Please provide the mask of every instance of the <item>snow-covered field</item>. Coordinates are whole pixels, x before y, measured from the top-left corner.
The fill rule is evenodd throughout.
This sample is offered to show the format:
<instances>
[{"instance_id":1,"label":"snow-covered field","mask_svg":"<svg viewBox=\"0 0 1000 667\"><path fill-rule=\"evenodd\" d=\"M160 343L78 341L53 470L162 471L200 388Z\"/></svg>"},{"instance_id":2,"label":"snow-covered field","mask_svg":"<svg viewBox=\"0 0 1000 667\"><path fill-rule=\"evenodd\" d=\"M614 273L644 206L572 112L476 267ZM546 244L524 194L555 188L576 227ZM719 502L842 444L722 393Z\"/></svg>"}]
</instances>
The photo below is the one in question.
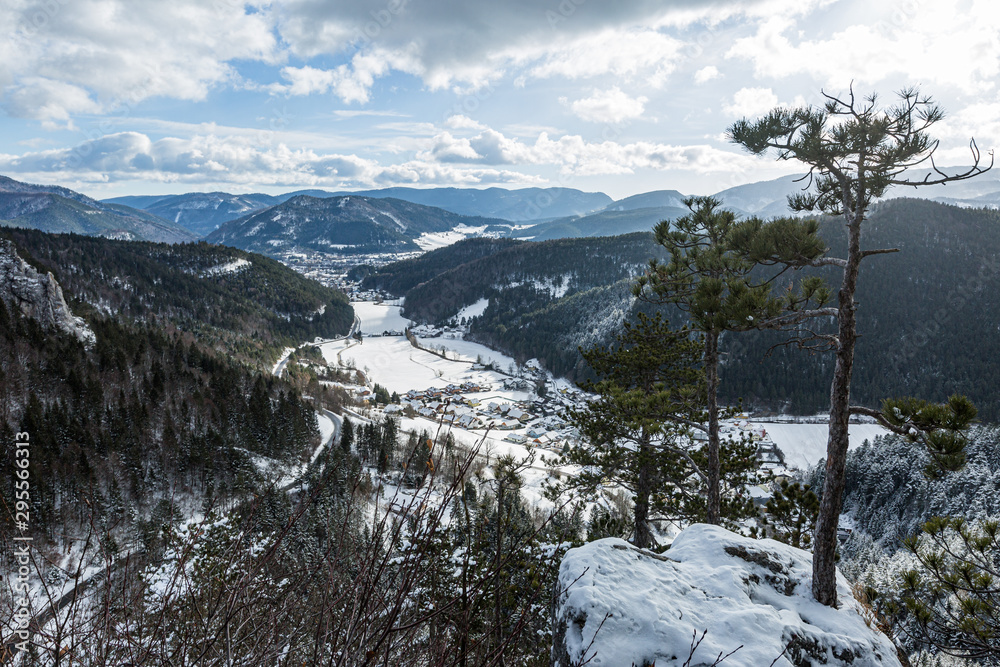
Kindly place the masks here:
<instances>
[{"instance_id":1,"label":"snow-covered field","mask_svg":"<svg viewBox=\"0 0 1000 667\"><path fill-rule=\"evenodd\" d=\"M459 225L451 230L444 232L424 233L414 241L422 250L427 251L451 245L470 236L481 234L486 230L486 226L472 227L464 225Z\"/></svg>"},{"instance_id":2,"label":"snow-covered field","mask_svg":"<svg viewBox=\"0 0 1000 667\"><path fill-rule=\"evenodd\" d=\"M516 367L515 359L479 344L464 340L453 333L438 337L418 339L422 346L437 350L444 349L447 359L412 346L405 337L365 337L360 345L352 339L326 343L321 348L325 358L335 365L352 366L365 373L370 382L376 382L401 395L409 391L469 382L490 385L493 390L473 395L484 401L524 401L533 399L533 392L504 390L500 386L509 377L502 373L473 369L473 362L494 363L502 372ZM785 423L751 422L751 426L764 429L785 455L787 466L804 470L817 464L826 454L828 426L821 423ZM367 302L352 303L362 322L362 331L380 333L385 330L401 330L412 323L399 315L399 306L389 306ZM521 445L503 441L506 432L494 431L484 444L482 453L492 455L510 453L521 459L527 458L531 450ZM856 448L866 441L887 433L882 427L872 424L851 424L850 429L850 449ZM404 419L401 424L403 429L437 431L439 424L427 418ZM471 446L482 439L484 431L469 431L451 428L457 440ZM528 488L540 484L547 467L537 462L525 475Z\"/></svg>"},{"instance_id":3,"label":"snow-covered field","mask_svg":"<svg viewBox=\"0 0 1000 667\"><path fill-rule=\"evenodd\" d=\"M351 364L365 373L370 382L377 382L392 392L403 394L410 389L420 390L468 382L491 386L489 391L467 394L484 402L513 402L530 400L535 396L532 391L503 390L501 384L509 377L497 372L473 369L473 362L478 358L495 361L504 370L515 361L474 342L442 337L422 341L434 347L443 346L448 350L449 360L415 347L404 337L366 337L361 344L351 340L326 343L320 348L325 358L332 364ZM491 461L504 454L510 454L523 462L533 455L526 446L502 440L510 431L493 430L487 436L485 430L465 430L430 419L400 417L400 428L405 431L437 433L439 429L450 430L457 442L471 447L479 444L479 455ZM529 502L544 504L541 494L543 481L549 477L548 468L541 460L542 456L554 457L542 451L522 474L526 486L521 490Z\"/></svg>"},{"instance_id":4,"label":"snow-covered field","mask_svg":"<svg viewBox=\"0 0 1000 667\"><path fill-rule=\"evenodd\" d=\"M421 346L432 349L444 349L449 357L456 357L461 360L473 362L480 360L485 364L492 363L502 370L507 370L517 365L513 358L479 344L462 339L448 336L442 336L433 338L418 338Z\"/></svg>"},{"instance_id":5,"label":"snow-covered field","mask_svg":"<svg viewBox=\"0 0 1000 667\"><path fill-rule=\"evenodd\" d=\"M755 427L763 428L785 455L786 465L804 470L815 465L821 459L826 457L828 430L828 424L797 424L752 422ZM858 448L866 440L871 440L880 435L885 435L889 432L877 424L850 424L849 429L850 442L849 449Z\"/></svg>"},{"instance_id":6,"label":"snow-covered field","mask_svg":"<svg viewBox=\"0 0 1000 667\"><path fill-rule=\"evenodd\" d=\"M399 315L401 308L397 305L390 305L376 304L372 302L355 302L351 304L356 314L361 320L361 333L366 334L380 334L384 331L402 331L407 327L411 325L411 321Z\"/></svg>"},{"instance_id":7,"label":"snow-covered field","mask_svg":"<svg viewBox=\"0 0 1000 667\"><path fill-rule=\"evenodd\" d=\"M481 298L474 303L461 309L456 316L457 320L474 318L483 314L489 305L489 300L485 298Z\"/></svg>"}]
</instances>

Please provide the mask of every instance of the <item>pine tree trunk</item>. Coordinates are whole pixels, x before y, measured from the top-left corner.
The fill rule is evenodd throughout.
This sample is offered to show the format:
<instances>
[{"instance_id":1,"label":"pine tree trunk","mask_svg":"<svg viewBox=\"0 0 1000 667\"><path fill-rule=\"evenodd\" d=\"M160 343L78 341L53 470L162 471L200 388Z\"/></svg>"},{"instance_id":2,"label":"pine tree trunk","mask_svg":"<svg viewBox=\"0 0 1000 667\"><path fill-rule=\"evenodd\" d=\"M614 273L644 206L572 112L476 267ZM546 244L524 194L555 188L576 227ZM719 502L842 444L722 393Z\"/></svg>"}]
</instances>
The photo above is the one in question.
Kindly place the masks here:
<instances>
[{"instance_id":1,"label":"pine tree trunk","mask_svg":"<svg viewBox=\"0 0 1000 667\"><path fill-rule=\"evenodd\" d=\"M856 338L856 305L854 299L861 256L860 243L860 223L863 215L858 212L848 225L849 244L847 260L842 285L838 293L838 342L835 371L831 387L831 405L829 417L829 431L824 483L813 543L813 597L823 605L837 607L836 567L837 532L845 481L846 459L849 441L848 436L851 382Z\"/></svg>"},{"instance_id":2,"label":"pine tree trunk","mask_svg":"<svg viewBox=\"0 0 1000 667\"><path fill-rule=\"evenodd\" d=\"M721 520L720 478L721 474L719 430L718 385L719 387L718 368L719 358L718 347L719 333L715 331L708 331L705 337L705 367L707 384L708 424L708 470L707 515L706 522L717 526Z\"/></svg>"},{"instance_id":3,"label":"pine tree trunk","mask_svg":"<svg viewBox=\"0 0 1000 667\"><path fill-rule=\"evenodd\" d=\"M652 491L653 481L653 474L651 458L651 447L647 437L640 443L637 461L639 466L637 478L634 505L634 528L633 541L636 547L645 549L652 546L652 535L649 523L649 499Z\"/></svg>"}]
</instances>

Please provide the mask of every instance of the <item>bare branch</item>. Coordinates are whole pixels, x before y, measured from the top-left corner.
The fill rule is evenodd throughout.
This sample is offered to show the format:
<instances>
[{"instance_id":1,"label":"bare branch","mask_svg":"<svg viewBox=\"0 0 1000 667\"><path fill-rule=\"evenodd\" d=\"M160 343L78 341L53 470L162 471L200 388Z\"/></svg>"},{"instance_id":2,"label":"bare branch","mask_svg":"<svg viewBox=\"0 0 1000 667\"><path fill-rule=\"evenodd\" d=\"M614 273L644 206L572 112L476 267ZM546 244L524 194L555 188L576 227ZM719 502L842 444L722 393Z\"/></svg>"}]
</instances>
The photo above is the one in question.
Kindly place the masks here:
<instances>
[{"instance_id":1,"label":"bare branch","mask_svg":"<svg viewBox=\"0 0 1000 667\"><path fill-rule=\"evenodd\" d=\"M994 151L990 150L988 154L990 158L989 165L984 168L980 166L982 156L974 138L970 142L970 148L973 158L973 165L967 170L958 174L950 175L942 171L935 163L933 157L934 150L937 146L937 141L931 148L929 158L931 162L933 172L938 174L939 178L932 178L932 174L928 173L922 180L914 181L907 179L890 179L889 184L916 187L920 186L944 184L951 182L966 180L987 172L994 166Z\"/></svg>"},{"instance_id":2,"label":"bare branch","mask_svg":"<svg viewBox=\"0 0 1000 667\"><path fill-rule=\"evenodd\" d=\"M838 314L838 309L833 307L796 311L758 322L756 324L755 328L760 329L782 329L802 322L806 320L818 317L836 317Z\"/></svg>"},{"instance_id":3,"label":"bare branch","mask_svg":"<svg viewBox=\"0 0 1000 667\"><path fill-rule=\"evenodd\" d=\"M876 249L866 250L861 252L861 256L862 258L874 255L895 253L901 250L898 248L892 248L888 249Z\"/></svg>"}]
</instances>

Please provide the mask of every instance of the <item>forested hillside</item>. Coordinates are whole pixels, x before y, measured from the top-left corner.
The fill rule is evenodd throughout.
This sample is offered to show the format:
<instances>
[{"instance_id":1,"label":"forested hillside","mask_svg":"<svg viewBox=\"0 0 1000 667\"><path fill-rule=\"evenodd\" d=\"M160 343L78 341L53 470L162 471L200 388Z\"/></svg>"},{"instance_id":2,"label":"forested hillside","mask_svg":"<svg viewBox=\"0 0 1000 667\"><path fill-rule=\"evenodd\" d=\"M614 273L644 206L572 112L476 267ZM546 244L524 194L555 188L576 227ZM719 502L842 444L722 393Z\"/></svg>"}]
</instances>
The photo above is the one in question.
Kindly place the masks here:
<instances>
[{"instance_id":1,"label":"forested hillside","mask_svg":"<svg viewBox=\"0 0 1000 667\"><path fill-rule=\"evenodd\" d=\"M73 235L52 235L29 230L7 230L2 233L24 251L21 255L45 271L52 271L80 315L99 314L118 316L127 320L178 329L198 336L201 342L239 356L270 363L282 346L320 336L326 338L348 333L354 314L344 294L305 278L272 259L231 248L202 243L177 245L117 241Z\"/></svg>"},{"instance_id":2,"label":"forested hillside","mask_svg":"<svg viewBox=\"0 0 1000 667\"><path fill-rule=\"evenodd\" d=\"M18 230L9 232L21 260L65 278L64 294L93 336L77 336L33 315L41 310L24 302L26 291L17 284L35 280L34 274L19 275L16 256L0 289L0 393L6 397L0 410L0 439L13 444L15 431L30 434L31 524L39 549L71 545L68 539L96 529L112 554L118 539L135 546L157 539L163 524L200 501L225 503L265 483L259 460L298 464L319 440L314 407L304 400L296 384L270 376L271 347L306 332L329 335L347 330L352 314L343 297L296 275L269 260L228 249L127 242ZM13 507L14 446L4 446L0 488L6 507ZM240 259L261 267L226 273L209 268ZM322 402L325 390L307 378L300 386ZM259 362L267 351L267 370L230 355L234 349ZM307 319L318 303L325 304L330 317ZM28 297L45 300L44 290L34 290ZM51 307L65 309L66 305L56 298ZM195 325L200 317L210 324Z\"/></svg>"},{"instance_id":3,"label":"forested hillside","mask_svg":"<svg viewBox=\"0 0 1000 667\"><path fill-rule=\"evenodd\" d=\"M404 315L418 321L433 322L445 321L455 316L460 309L484 298L494 298L510 290L518 290L510 299L516 306L515 311L505 310L505 314L524 314L557 300L595 287L606 286L636 274L656 251L650 234L640 233L618 237L603 237L555 240L541 243L524 242L506 247L499 252L460 265L406 291ZM440 256L429 252L423 262L435 264ZM394 264L384 270L387 276L397 271ZM514 320L507 320L504 326L515 326ZM604 307L616 307L613 303Z\"/></svg>"},{"instance_id":4,"label":"forested hillside","mask_svg":"<svg viewBox=\"0 0 1000 667\"><path fill-rule=\"evenodd\" d=\"M873 247L897 248L901 251L873 258L865 265L859 291L857 358L852 394L859 402L876 407L884 397L910 394L941 401L954 392L969 394L986 420L1000 418L1000 388L991 379L1000 374L1000 215L995 211L958 208L924 200L896 199L877 206L868 225L866 241ZM585 296L576 294L597 287L605 288L636 275L657 249L650 235L637 234L613 238L578 239L522 244L451 269L406 292L406 315L419 321L447 321L461 308L485 297L491 301L484 315L471 321L471 336L521 358L542 357L551 371L576 377L580 359L575 348L595 340L594 319L601 313L624 313L636 307L627 288L617 288ZM827 405L832 357L775 345L789 338L787 333L728 333L723 339L722 397L732 402L741 397L751 406L804 413L823 409ZM830 242L830 255L839 257L844 242L839 220L822 220L821 234ZM392 276L398 269L392 264L375 275ZM440 256L429 252L423 261L435 263ZM680 313L667 313L670 320L680 322ZM827 269L825 275L837 282L835 270Z\"/></svg>"},{"instance_id":5,"label":"forested hillside","mask_svg":"<svg viewBox=\"0 0 1000 667\"><path fill-rule=\"evenodd\" d=\"M936 516L961 516L971 521L1000 515L1000 431L995 427L980 426L971 430L966 448L967 463L963 470L930 480L923 474L930 460L924 447L898 436L883 437L850 452L848 456L844 510L851 515L858 530L881 548L894 551L900 547L900 540L918 532L923 523ZM817 468L814 478L821 473Z\"/></svg>"},{"instance_id":6,"label":"forested hillside","mask_svg":"<svg viewBox=\"0 0 1000 667\"><path fill-rule=\"evenodd\" d=\"M403 295L414 287L431 279L453 268L481 258L493 255L505 249L518 245L519 242L508 239L478 238L469 238L414 258L395 262L376 271L369 266L356 267L351 276L356 279L363 278L362 288L383 290L396 295Z\"/></svg>"},{"instance_id":7,"label":"forested hillside","mask_svg":"<svg viewBox=\"0 0 1000 667\"><path fill-rule=\"evenodd\" d=\"M899 248L900 252L874 257L864 265L858 291L858 330L852 398L875 407L883 398L910 394L938 402L957 392L973 398L984 420L1000 419L1000 387L991 380L1000 374L1000 212L960 208L914 198L885 201L873 211L865 238L870 247ZM760 363L771 346L783 338L779 333L757 335L731 334L725 343L729 354L723 388L730 399L745 396L779 409L786 398L791 411L811 411L827 406L832 357L777 347L764 363ZM830 241L830 256L842 256L844 241L839 220L823 220L822 235Z\"/></svg>"},{"instance_id":8,"label":"forested hillside","mask_svg":"<svg viewBox=\"0 0 1000 667\"><path fill-rule=\"evenodd\" d=\"M0 439L12 444L15 432L29 432L32 445L30 462L32 526L48 538L77 534L93 520L100 531L137 531L147 539L155 536L164 520L178 511L173 503L209 497L221 500L256 487L263 481L251 457L261 455L285 461L299 461L318 435L313 411L292 387L206 349L187 335L94 314L87 320L96 335L96 344L89 350L73 338L41 330L35 321L11 312L0 301L0 386L6 399L0 419ZM5 447L0 486L6 505L13 508L14 447Z\"/></svg>"}]
</instances>

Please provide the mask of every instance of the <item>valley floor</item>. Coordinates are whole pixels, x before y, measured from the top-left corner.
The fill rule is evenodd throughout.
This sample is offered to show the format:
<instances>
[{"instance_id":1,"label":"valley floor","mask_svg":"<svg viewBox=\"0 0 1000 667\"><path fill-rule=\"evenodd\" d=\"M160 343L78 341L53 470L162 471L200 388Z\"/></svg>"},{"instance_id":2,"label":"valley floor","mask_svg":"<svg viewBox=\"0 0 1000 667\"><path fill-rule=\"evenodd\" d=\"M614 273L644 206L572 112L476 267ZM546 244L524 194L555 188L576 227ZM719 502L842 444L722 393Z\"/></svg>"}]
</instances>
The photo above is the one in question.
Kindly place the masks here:
<instances>
[{"instance_id":1,"label":"valley floor","mask_svg":"<svg viewBox=\"0 0 1000 667\"><path fill-rule=\"evenodd\" d=\"M388 410L413 407L412 418L397 414L405 431L437 433L441 428L449 428L458 442L471 446L481 442L481 454L491 457L507 453L524 462L531 459L525 472L526 491L536 500L541 500L541 483L551 475L574 474L570 467L558 465L562 446L575 435L561 417L562 409L581 403L584 395L572 383L551 376L536 366L520 367L513 358L462 338L459 333L434 331L416 326L418 349L401 333L414 324L401 316L399 303L353 302L354 309L361 322L362 341L347 339L324 343L321 348L324 357L332 366L353 368L362 372L370 387L377 383L400 396L400 404ZM784 454L784 466L771 467L779 473L783 468L804 470L815 465L826 456L827 425L823 423L791 423L749 418L733 425L771 440ZM876 424L851 424L851 449L887 432ZM526 413L520 421L509 419L510 409ZM545 384L544 399L535 389L541 384ZM464 414L466 418L465 429L456 425ZM401 335L381 335L387 331ZM444 414L445 408L455 413Z\"/></svg>"}]
</instances>

